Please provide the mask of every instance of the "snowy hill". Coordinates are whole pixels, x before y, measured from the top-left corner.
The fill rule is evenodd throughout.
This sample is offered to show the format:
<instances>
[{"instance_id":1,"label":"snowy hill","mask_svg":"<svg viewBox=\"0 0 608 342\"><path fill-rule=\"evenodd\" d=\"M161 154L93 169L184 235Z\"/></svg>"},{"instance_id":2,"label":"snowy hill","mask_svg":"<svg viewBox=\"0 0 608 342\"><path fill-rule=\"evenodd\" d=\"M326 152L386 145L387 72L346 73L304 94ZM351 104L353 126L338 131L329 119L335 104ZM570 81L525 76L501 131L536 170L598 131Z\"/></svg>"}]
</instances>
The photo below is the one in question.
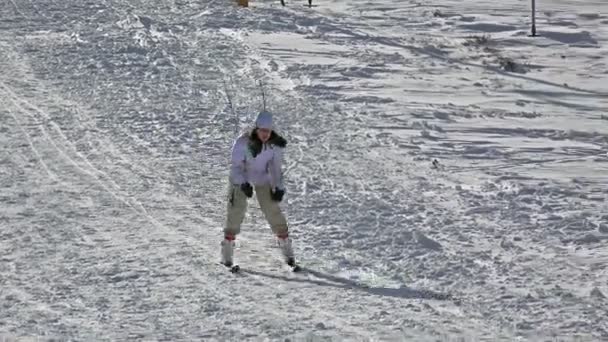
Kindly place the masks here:
<instances>
[{"instance_id":1,"label":"snowy hill","mask_svg":"<svg viewBox=\"0 0 608 342\"><path fill-rule=\"evenodd\" d=\"M329 340L334 341L599 341L608 338L608 1L544 0L538 4L538 37L529 37L529 1L315 0L311 9L302 1L250 1L250 8L238 8L232 0L4 0L0 12L0 341L26 340L265 341ZM235 256L245 272L233 275L217 263L225 212L229 154L234 137L249 125L262 104L260 82L288 144L285 168L288 193L284 202L297 256L306 271L295 275L282 264L274 239L255 201L251 201Z\"/></svg>"}]
</instances>

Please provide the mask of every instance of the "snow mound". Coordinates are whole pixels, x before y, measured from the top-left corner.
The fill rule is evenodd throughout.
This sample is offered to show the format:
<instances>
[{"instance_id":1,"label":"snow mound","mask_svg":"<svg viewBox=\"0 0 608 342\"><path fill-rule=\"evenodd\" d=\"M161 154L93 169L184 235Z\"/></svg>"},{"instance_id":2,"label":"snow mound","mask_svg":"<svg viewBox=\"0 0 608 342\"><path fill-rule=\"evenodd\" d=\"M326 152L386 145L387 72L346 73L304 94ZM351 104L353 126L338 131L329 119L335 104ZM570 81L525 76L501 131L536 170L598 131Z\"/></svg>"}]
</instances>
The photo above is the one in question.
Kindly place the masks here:
<instances>
[{"instance_id":1,"label":"snow mound","mask_svg":"<svg viewBox=\"0 0 608 342\"><path fill-rule=\"evenodd\" d=\"M472 31L477 31L489 33L493 33L510 31L514 31L518 29L516 26L507 25L495 23L489 23L477 22L479 23L467 24L461 24L456 27Z\"/></svg>"},{"instance_id":2,"label":"snow mound","mask_svg":"<svg viewBox=\"0 0 608 342\"><path fill-rule=\"evenodd\" d=\"M560 31L562 32L541 30L540 29L539 33L542 37L572 46L581 47L598 47L598 41L592 37L591 33L587 31L577 32L568 32Z\"/></svg>"},{"instance_id":3,"label":"snow mound","mask_svg":"<svg viewBox=\"0 0 608 342\"><path fill-rule=\"evenodd\" d=\"M442 248L441 244L434 240L428 237L422 233L418 231L414 231L414 237L417 243L424 248L436 251L440 251L443 249Z\"/></svg>"}]
</instances>

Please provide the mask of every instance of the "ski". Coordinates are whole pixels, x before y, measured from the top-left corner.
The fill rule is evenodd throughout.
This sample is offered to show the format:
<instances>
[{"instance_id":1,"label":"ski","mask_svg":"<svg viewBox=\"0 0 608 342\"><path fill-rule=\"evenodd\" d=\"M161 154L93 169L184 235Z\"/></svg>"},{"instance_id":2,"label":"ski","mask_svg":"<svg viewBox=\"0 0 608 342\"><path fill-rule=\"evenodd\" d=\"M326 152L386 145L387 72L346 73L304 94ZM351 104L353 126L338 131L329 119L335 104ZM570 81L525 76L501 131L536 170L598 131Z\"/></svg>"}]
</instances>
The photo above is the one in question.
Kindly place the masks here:
<instances>
[{"instance_id":1,"label":"ski","mask_svg":"<svg viewBox=\"0 0 608 342\"><path fill-rule=\"evenodd\" d=\"M293 272L299 272L301 271L301 267L296 263L294 258L289 258L286 260L286 264L290 267Z\"/></svg>"},{"instance_id":2,"label":"ski","mask_svg":"<svg viewBox=\"0 0 608 342\"><path fill-rule=\"evenodd\" d=\"M227 265L223 263L220 262L220 265L224 266L226 268L232 273L241 273L242 269L241 269L240 265L236 264L232 265ZM303 271L303 270L301 266L295 263L287 263L287 265L292 272L297 273Z\"/></svg>"},{"instance_id":3,"label":"ski","mask_svg":"<svg viewBox=\"0 0 608 342\"><path fill-rule=\"evenodd\" d=\"M225 267L232 273L239 273L240 271L241 270L239 265L237 264L227 264L220 262L219 264Z\"/></svg>"},{"instance_id":4,"label":"ski","mask_svg":"<svg viewBox=\"0 0 608 342\"><path fill-rule=\"evenodd\" d=\"M319 5L314 5L312 4L312 0L309 0L308 3L309 4L303 4L304 7L310 7L308 8L316 7ZM280 1L282 6L286 6L284 0L282 0Z\"/></svg>"}]
</instances>

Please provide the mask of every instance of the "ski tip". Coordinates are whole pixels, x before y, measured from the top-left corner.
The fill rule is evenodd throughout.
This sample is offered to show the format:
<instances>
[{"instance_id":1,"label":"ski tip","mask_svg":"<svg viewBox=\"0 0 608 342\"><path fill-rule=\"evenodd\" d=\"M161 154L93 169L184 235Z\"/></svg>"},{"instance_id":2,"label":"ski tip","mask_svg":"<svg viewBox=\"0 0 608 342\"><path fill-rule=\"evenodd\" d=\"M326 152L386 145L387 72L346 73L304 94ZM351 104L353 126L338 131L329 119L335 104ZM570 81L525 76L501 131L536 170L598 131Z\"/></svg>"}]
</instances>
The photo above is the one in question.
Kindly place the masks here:
<instances>
[{"instance_id":1,"label":"ski tip","mask_svg":"<svg viewBox=\"0 0 608 342\"><path fill-rule=\"evenodd\" d=\"M220 262L220 266L221 265L229 269L231 273L237 273L240 271L240 267L241 266L230 263L226 263Z\"/></svg>"}]
</instances>

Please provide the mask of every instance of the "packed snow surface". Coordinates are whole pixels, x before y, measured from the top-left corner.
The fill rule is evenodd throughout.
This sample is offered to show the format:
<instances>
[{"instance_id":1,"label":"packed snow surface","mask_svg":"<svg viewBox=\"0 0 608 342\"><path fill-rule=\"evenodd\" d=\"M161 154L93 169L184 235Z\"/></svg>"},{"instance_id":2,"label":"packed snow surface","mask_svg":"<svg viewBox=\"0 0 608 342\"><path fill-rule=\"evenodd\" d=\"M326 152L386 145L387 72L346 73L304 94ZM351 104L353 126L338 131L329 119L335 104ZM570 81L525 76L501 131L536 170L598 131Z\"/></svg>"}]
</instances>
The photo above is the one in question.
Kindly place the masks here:
<instances>
[{"instance_id":1,"label":"packed snow surface","mask_svg":"<svg viewBox=\"0 0 608 342\"><path fill-rule=\"evenodd\" d=\"M517 0L315 0L311 9L302 1L251 0L247 9L229 0L1 0L0 5L0 340L291 341L608 341L608 13L607 0L542 0L537 5L538 37L530 37L530 1ZM284 168L288 192L282 205L288 217L296 254L305 271L293 274L281 261L274 237L254 199L237 241L236 258L244 273L232 274L218 263L226 207L229 152L234 138L249 126L262 105L262 88L281 133L289 140Z\"/></svg>"}]
</instances>

